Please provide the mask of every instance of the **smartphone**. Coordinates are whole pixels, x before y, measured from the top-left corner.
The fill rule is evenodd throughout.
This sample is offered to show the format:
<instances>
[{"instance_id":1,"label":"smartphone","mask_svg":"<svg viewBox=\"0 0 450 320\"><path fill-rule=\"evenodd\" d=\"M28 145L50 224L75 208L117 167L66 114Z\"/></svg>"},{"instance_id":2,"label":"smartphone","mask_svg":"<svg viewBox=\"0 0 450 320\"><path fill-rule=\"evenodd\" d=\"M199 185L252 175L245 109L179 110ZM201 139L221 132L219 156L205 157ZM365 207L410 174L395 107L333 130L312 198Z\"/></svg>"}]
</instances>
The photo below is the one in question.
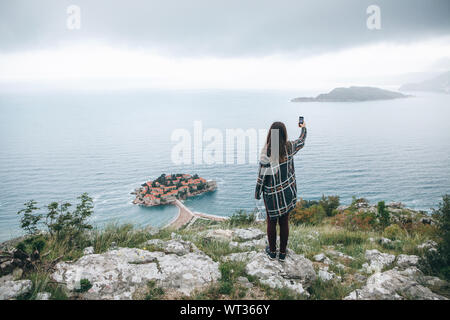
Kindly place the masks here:
<instances>
[{"instance_id":1,"label":"smartphone","mask_svg":"<svg viewBox=\"0 0 450 320\"><path fill-rule=\"evenodd\" d=\"M299 125L302 125L304 122L304 117L303 116L299 116Z\"/></svg>"}]
</instances>

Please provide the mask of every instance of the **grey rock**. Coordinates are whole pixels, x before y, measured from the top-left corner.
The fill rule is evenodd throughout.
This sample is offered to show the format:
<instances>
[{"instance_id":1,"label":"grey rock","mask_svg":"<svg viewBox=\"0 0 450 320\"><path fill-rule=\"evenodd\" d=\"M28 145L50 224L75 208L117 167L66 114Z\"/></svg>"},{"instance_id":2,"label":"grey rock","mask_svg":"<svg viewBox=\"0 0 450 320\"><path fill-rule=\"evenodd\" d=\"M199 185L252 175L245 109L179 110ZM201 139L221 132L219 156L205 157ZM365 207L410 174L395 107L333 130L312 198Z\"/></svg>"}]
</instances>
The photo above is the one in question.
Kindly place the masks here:
<instances>
[{"instance_id":1,"label":"grey rock","mask_svg":"<svg viewBox=\"0 0 450 320\"><path fill-rule=\"evenodd\" d=\"M132 299L136 290L145 288L149 281L154 281L162 288L174 289L182 294L189 295L196 289L201 289L220 278L218 263L200 251L190 252L186 249L186 242L174 243L178 240L169 240L170 243L163 242L161 246L171 253L166 253L159 251L150 252L146 250L134 248L120 248L101 254L94 254L85 256L74 262L61 262L55 266L56 271L50 276L56 281L64 283L70 291L77 288L81 279L87 279L92 283L92 288L84 294L85 298L92 299Z\"/></svg>"},{"instance_id":2,"label":"grey rock","mask_svg":"<svg viewBox=\"0 0 450 320\"><path fill-rule=\"evenodd\" d=\"M39 292L36 297L36 300L49 300L51 298L51 294L47 292Z\"/></svg>"},{"instance_id":3,"label":"grey rock","mask_svg":"<svg viewBox=\"0 0 450 320\"><path fill-rule=\"evenodd\" d=\"M333 262L323 253L319 253L321 254L318 254L313 257L315 261L323 263L327 265L331 265Z\"/></svg>"},{"instance_id":4,"label":"grey rock","mask_svg":"<svg viewBox=\"0 0 450 320\"><path fill-rule=\"evenodd\" d=\"M253 285L248 279L248 278L240 276L240 277L237 278L237 282L242 286L249 289L253 287Z\"/></svg>"},{"instance_id":5,"label":"grey rock","mask_svg":"<svg viewBox=\"0 0 450 320\"><path fill-rule=\"evenodd\" d=\"M13 281L9 280L11 281L6 281L0 284L0 300L7 300L15 298L30 291L32 287L32 283L31 280L21 280Z\"/></svg>"},{"instance_id":6,"label":"grey rock","mask_svg":"<svg viewBox=\"0 0 450 320\"><path fill-rule=\"evenodd\" d=\"M333 278L333 274L325 270L319 270L318 275L319 278L324 281L328 281L332 279Z\"/></svg>"},{"instance_id":7,"label":"grey rock","mask_svg":"<svg viewBox=\"0 0 450 320\"><path fill-rule=\"evenodd\" d=\"M327 252L328 254L338 258L352 260L354 260L355 259L351 256L345 254L339 251L335 250L328 250Z\"/></svg>"},{"instance_id":8,"label":"grey rock","mask_svg":"<svg viewBox=\"0 0 450 320\"><path fill-rule=\"evenodd\" d=\"M265 239L260 239L258 240L253 240L242 242L231 241L229 244L231 248L237 248L245 250L250 250L254 248L266 248L264 247L268 244L267 243Z\"/></svg>"},{"instance_id":9,"label":"grey rock","mask_svg":"<svg viewBox=\"0 0 450 320\"><path fill-rule=\"evenodd\" d=\"M382 246L383 245L388 245L393 242L392 241L392 240L387 238L381 237L379 240Z\"/></svg>"},{"instance_id":10,"label":"grey rock","mask_svg":"<svg viewBox=\"0 0 450 320\"><path fill-rule=\"evenodd\" d=\"M415 255L411 255L401 254L397 257L396 265L401 268L406 268L414 266L417 266L419 262L419 257Z\"/></svg>"},{"instance_id":11,"label":"grey rock","mask_svg":"<svg viewBox=\"0 0 450 320\"><path fill-rule=\"evenodd\" d=\"M209 240L216 240L229 241L232 239L233 235L233 230L229 229L213 229L207 231L203 238Z\"/></svg>"},{"instance_id":12,"label":"grey rock","mask_svg":"<svg viewBox=\"0 0 450 320\"><path fill-rule=\"evenodd\" d=\"M233 240L238 241L244 241L257 240L262 238L265 237L266 233L256 228L248 228L244 229L233 229Z\"/></svg>"},{"instance_id":13,"label":"grey rock","mask_svg":"<svg viewBox=\"0 0 450 320\"><path fill-rule=\"evenodd\" d=\"M87 255L94 254L94 248L91 246L89 247L84 248L83 253L83 255Z\"/></svg>"},{"instance_id":14,"label":"grey rock","mask_svg":"<svg viewBox=\"0 0 450 320\"><path fill-rule=\"evenodd\" d=\"M422 274L417 268L413 267L405 270L400 270L396 268L383 272L377 272L369 277L365 286L360 289L352 291L348 296L343 299L348 300L398 300L409 299L432 300L447 300L446 298L434 293L429 289L423 286L417 282L417 278Z\"/></svg>"},{"instance_id":15,"label":"grey rock","mask_svg":"<svg viewBox=\"0 0 450 320\"><path fill-rule=\"evenodd\" d=\"M224 257L224 260L243 261L247 262L246 269L247 274L254 276L262 283L267 285L272 288L288 288L300 294L308 295L304 288L308 288L316 278L316 274L311 261L307 259L302 255L298 255L288 249L285 262L280 262L276 260L272 260L263 252L257 252L255 251L239 253L234 253Z\"/></svg>"},{"instance_id":16,"label":"grey rock","mask_svg":"<svg viewBox=\"0 0 450 320\"><path fill-rule=\"evenodd\" d=\"M336 275L336 274L328 270L328 267L324 267L319 269L318 276L322 281L329 281L335 279L339 281L341 281L341 277Z\"/></svg>"},{"instance_id":17,"label":"grey rock","mask_svg":"<svg viewBox=\"0 0 450 320\"><path fill-rule=\"evenodd\" d=\"M363 270L368 273L376 272L380 272L384 267L389 265L393 263L395 259L395 255L384 253L379 252L376 248L372 250L366 250L365 255L365 257L368 261L368 263L363 264Z\"/></svg>"},{"instance_id":18,"label":"grey rock","mask_svg":"<svg viewBox=\"0 0 450 320\"><path fill-rule=\"evenodd\" d=\"M448 282L437 277L431 276L423 276L421 279L422 284L436 288L440 289L444 288L449 287L449 283Z\"/></svg>"},{"instance_id":19,"label":"grey rock","mask_svg":"<svg viewBox=\"0 0 450 320\"><path fill-rule=\"evenodd\" d=\"M232 241L235 242L242 242L255 240L259 240L265 237L266 233L256 228L236 228L234 229L216 229L208 230L203 236L204 239L211 240Z\"/></svg>"},{"instance_id":20,"label":"grey rock","mask_svg":"<svg viewBox=\"0 0 450 320\"><path fill-rule=\"evenodd\" d=\"M171 239L173 240L164 241L160 239L151 239L144 243L142 247L150 246L154 249L168 254L173 253L181 256L191 252L199 252L198 248L191 242L182 240L177 240Z\"/></svg>"},{"instance_id":21,"label":"grey rock","mask_svg":"<svg viewBox=\"0 0 450 320\"><path fill-rule=\"evenodd\" d=\"M424 242L423 243L418 245L417 248L423 250L425 250L436 249L437 245L436 241L428 240Z\"/></svg>"},{"instance_id":22,"label":"grey rock","mask_svg":"<svg viewBox=\"0 0 450 320\"><path fill-rule=\"evenodd\" d=\"M386 207L391 208L397 209L401 209L405 207L404 206L401 202L391 202L387 204Z\"/></svg>"}]
</instances>

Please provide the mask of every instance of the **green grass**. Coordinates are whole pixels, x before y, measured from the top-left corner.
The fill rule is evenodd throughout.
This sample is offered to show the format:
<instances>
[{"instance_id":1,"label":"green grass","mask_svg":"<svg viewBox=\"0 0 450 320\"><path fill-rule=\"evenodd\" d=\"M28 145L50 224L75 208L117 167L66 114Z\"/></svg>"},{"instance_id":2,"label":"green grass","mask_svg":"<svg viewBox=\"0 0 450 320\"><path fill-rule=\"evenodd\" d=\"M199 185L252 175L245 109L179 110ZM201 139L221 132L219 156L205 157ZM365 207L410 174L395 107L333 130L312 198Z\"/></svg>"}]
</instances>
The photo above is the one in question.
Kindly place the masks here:
<instances>
[{"instance_id":1,"label":"green grass","mask_svg":"<svg viewBox=\"0 0 450 320\"><path fill-rule=\"evenodd\" d=\"M106 251L110 248L112 243L114 243L119 247L127 247L131 248L136 247L153 237L148 230L144 229L135 229L132 224L119 225L115 224L110 224L103 230L95 230L92 234L92 244L94 248L94 253L101 253ZM162 237L166 236L167 231L163 231L160 235Z\"/></svg>"},{"instance_id":2,"label":"green grass","mask_svg":"<svg viewBox=\"0 0 450 320\"><path fill-rule=\"evenodd\" d=\"M48 273L38 272L32 272L24 277L32 281L32 288L29 293L18 298L20 300L36 300L38 293L43 292L47 292L51 294L50 300L67 300L68 298L65 287L51 280Z\"/></svg>"},{"instance_id":3,"label":"green grass","mask_svg":"<svg viewBox=\"0 0 450 320\"><path fill-rule=\"evenodd\" d=\"M310 296L308 299L313 300L341 300L351 292L355 289L352 287L346 287L336 281L332 280L328 281L324 281L319 278L317 278L308 289Z\"/></svg>"},{"instance_id":4,"label":"green grass","mask_svg":"<svg viewBox=\"0 0 450 320\"><path fill-rule=\"evenodd\" d=\"M164 294L164 290L161 288L157 286L156 282L152 281L149 281L147 285L148 289L148 291L145 297L145 300L157 300L161 298Z\"/></svg>"}]
</instances>

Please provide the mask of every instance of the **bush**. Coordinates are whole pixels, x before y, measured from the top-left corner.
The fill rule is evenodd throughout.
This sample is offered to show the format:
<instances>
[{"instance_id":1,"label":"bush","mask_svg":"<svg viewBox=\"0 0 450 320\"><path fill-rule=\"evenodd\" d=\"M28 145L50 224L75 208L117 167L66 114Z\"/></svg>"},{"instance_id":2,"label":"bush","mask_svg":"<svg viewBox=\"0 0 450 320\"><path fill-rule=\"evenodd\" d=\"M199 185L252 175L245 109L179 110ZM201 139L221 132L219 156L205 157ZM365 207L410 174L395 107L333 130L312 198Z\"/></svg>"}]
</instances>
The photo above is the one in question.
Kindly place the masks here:
<instances>
[{"instance_id":1,"label":"bush","mask_svg":"<svg viewBox=\"0 0 450 320\"><path fill-rule=\"evenodd\" d=\"M35 201L31 200L25 203L25 208L17 212L22 215L21 222L21 228L25 230L28 234L33 235L37 234L40 230L42 224L47 230L43 230L49 233L50 237L58 241L65 241L69 245L79 244L84 231L88 229L92 229L91 225L87 223L87 219L93 214L93 200L84 192L79 198L80 202L72 212L68 210L72 205L69 203L60 204L56 202L50 203L47 207L48 212L45 215L37 212L38 208Z\"/></svg>"},{"instance_id":2,"label":"bush","mask_svg":"<svg viewBox=\"0 0 450 320\"><path fill-rule=\"evenodd\" d=\"M155 281L149 281L147 285L148 287L148 291L145 298L147 300L157 300L161 298L164 294L164 290L161 288L157 286Z\"/></svg>"},{"instance_id":3,"label":"bush","mask_svg":"<svg viewBox=\"0 0 450 320\"><path fill-rule=\"evenodd\" d=\"M352 198L352 202L349 208L349 209L353 211L358 209L361 208L366 207L369 205L369 201L367 199L363 198L356 198L354 195Z\"/></svg>"},{"instance_id":4,"label":"bush","mask_svg":"<svg viewBox=\"0 0 450 320\"><path fill-rule=\"evenodd\" d=\"M236 279L241 276L246 276L245 267L245 263L239 262L224 262L218 267L221 273L221 277L219 280L219 287L218 292L221 294L236 296L237 294L239 297L239 289L237 285L235 287Z\"/></svg>"},{"instance_id":5,"label":"bush","mask_svg":"<svg viewBox=\"0 0 450 320\"><path fill-rule=\"evenodd\" d=\"M306 208L302 208L302 204L300 201L292 211L290 215L290 220L295 224L305 224L316 225L320 223L324 219L326 215L325 211L322 206L318 205L314 205L310 207Z\"/></svg>"},{"instance_id":6,"label":"bush","mask_svg":"<svg viewBox=\"0 0 450 320\"><path fill-rule=\"evenodd\" d=\"M256 221L256 217L254 213L248 213L244 210L240 209L242 210L237 210L229 219L228 221L230 225L230 226L234 226L247 225L251 224Z\"/></svg>"},{"instance_id":7,"label":"bush","mask_svg":"<svg viewBox=\"0 0 450 320\"><path fill-rule=\"evenodd\" d=\"M87 292L88 290L92 288L92 285L88 279L81 279L80 282L80 286L75 291L79 293Z\"/></svg>"},{"instance_id":8,"label":"bush","mask_svg":"<svg viewBox=\"0 0 450 320\"><path fill-rule=\"evenodd\" d=\"M387 227L390 223L390 215L385 206L385 202L384 201L380 201L377 206L378 214L378 216L380 220L380 222L383 227Z\"/></svg>"},{"instance_id":9,"label":"bush","mask_svg":"<svg viewBox=\"0 0 450 320\"><path fill-rule=\"evenodd\" d=\"M336 214L338 212L334 209L338 208L340 204L340 200L339 196L329 196L325 197L323 194L322 197L320 201L319 200L319 205L323 208L327 216L332 216Z\"/></svg>"},{"instance_id":10,"label":"bush","mask_svg":"<svg viewBox=\"0 0 450 320\"><path fill-rule=\"evenodd\" d=\"M405 235L405 231L398 225L396 224L392 224L390 225L384 229L384 234L387 238L392 239L398 239Z\"/></svg>"},{"instance_id":11,"label":"bush","mask_svg":"<svg viewBox=\"0 0 450 320\"><path fill-rule=\"evenodd\" d=\"M344 212L336 215L331 219L331 223L338 226L344 227L350 230L360 230L369 231L377 229L377 220L375 214L367 211L361 212L349 210L345 210Z\"/></svg>"},{"instance_id":12,"label":"bush","mask_svg":"<svg viewBox=\"0 0 450 320\"><path fill-rule=\"evenodd\" d=\"M443 195L443 201L439 205L438 209L434 211L433 216L438 220L438 233L440 240L437 248L437 252L428 251L426 255L427 261L427 271L432 274L445 278L446 280L450 280L450 195Z\"/></svg>"}]
</instances>

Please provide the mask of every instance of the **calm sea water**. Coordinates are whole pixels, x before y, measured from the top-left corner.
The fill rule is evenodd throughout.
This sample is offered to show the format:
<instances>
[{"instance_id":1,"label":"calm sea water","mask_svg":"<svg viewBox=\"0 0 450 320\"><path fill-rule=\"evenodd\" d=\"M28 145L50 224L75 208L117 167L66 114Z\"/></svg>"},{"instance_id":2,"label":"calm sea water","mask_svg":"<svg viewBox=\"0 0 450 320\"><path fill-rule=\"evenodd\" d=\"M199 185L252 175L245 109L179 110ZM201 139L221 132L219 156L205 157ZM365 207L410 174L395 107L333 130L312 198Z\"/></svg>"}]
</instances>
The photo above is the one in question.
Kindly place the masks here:
<instances>
[{"instance_id":1,"label":"calm sea water","mask_svg":"<svg viewBox=\"0 0 450 320\"><path fill-rule=\"evenodd\" d=\"M414 98L397 100L359 103L290 103L289 99L302 94L298 92L178 91L151 91L143 92L115 93L1 94L0 102L0 241L20 234L17 212L26 200L35 199L41 207L52 201L72 201L83 192L88 192L95 200L95 213L91 221L100 226L110 222L130 222L140 226L148 225L161 226L169 222L177 212L176 207L145 208L132 205L131 191L145 181L156 177L163 173L197 173L207 179L218 180L218 191L185 201L187 206L196 211L228 216L238 209L252 210L255 205L253 198L257 166L253 164L201 165L172 165L171 150L176 143L170 140L173 129L184 128L193 133L193 121L201 120L204 128L218 128L224 133L226 128L267 129L274 120L286 122L289 138L296 138L300 132L296 125L299 114L304 116L308 126L308 136L305 148L299 153L295 161L299 196L308 199L317 199L323 195L339 194L343 203L349 203L352 196L363 196L373 202L381 200L400 201L413 208L426 210L437 205L442 195L450 192L450 131L448 127L450 116L450 95L418 94Z\"/></svg>"}]
</instances>

